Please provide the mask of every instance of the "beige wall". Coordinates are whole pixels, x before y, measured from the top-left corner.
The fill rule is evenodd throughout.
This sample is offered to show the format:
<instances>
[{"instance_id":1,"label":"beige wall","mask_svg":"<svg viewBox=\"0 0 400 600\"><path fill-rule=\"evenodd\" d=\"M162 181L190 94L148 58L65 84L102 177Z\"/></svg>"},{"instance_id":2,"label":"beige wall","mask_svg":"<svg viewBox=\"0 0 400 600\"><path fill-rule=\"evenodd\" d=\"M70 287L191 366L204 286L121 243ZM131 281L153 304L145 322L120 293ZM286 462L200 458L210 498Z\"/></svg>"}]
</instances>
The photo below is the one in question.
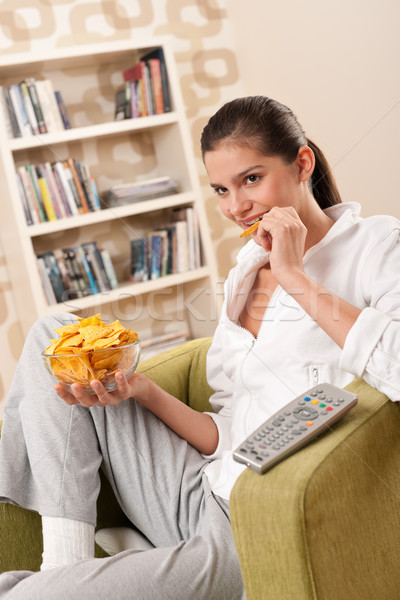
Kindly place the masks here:
<instances>
[{"instance_id":1,"label":"beige wall","mask_svg":"<svg viewBox=\"0 0 400 600\"><path fill-rule=\"evenodd\" d=\"M227 0L229 19L234 31L234 39L240 75L246 95L260 94L272 96L290 106L298 116L310 138L314 140L326 154L336 177L344 200L356 200L363 205L363 214L390 213L400 218L399 183L400 148L398 141L400 130L400 76L399 69L400 45L399 27L400 19L400 3L395 0L338 0L331 2L316 0L282 0L275 2L264 0L250 0L246 2Z\"/></svg>"}]
</instances>

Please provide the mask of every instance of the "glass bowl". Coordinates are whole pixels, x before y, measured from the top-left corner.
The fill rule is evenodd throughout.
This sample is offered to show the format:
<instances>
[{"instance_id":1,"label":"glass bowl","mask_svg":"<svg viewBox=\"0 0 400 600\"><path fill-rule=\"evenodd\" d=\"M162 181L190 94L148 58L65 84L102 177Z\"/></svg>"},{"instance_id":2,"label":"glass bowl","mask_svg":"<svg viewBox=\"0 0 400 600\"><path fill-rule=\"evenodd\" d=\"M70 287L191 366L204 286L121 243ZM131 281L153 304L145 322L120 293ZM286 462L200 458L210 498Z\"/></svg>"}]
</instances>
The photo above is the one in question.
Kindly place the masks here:
<instances>
[{"instance_id":1,"label":"glass bowl","mask_svg":"<svg viewBox=\"0 0 400 600\"><path fill-rule=\"evenodd\" d=\"M48 355L44 351L41 355L47 370L55 383L63 383L68 391L71 391L71 383L78 383L83 386L88 393L95 394L90 386L90 382L95 379L100 381L108 392L116 389L115 373L120 370L129 379L136 369L139 361L141 344L139 340L129 344L118 347L103 349L83 351L74 353L67 353Z\"/></svg>"}]
</instances>

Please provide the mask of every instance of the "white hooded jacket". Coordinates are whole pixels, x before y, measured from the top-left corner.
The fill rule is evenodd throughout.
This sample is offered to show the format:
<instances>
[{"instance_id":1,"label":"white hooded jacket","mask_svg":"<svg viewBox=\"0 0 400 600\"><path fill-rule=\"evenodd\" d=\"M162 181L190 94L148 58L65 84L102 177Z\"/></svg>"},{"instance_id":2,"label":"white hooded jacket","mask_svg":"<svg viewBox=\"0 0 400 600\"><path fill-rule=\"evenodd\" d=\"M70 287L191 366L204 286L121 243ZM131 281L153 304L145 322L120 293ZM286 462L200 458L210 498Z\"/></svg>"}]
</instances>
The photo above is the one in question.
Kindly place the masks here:
<instances>
[{"instance_id":1,"label":"white hooded jacket","mask_svg":"<svg viewBox=\"0 0 400 600\"><path fill-rule=\"evenodd\" d=\"M210 413L219 430L219 444L206 470L213 492L227 500L238 475L247 467L232 460L232 451L264 421L296 397L317 383L328 382L344 388L356 375L361 377L394 400L400 400L400 220L387 216L360 218L360 206L356 203L343 203L329 208L325 211L335 222L323 239L304 255L304 270L310 277L341 298L363 310L348 335L343 350L310 318L292 296L278 286L267 307L257 338L240 326L239 318L258 269L269 261L269 254L252 240L239 252L236 265L230 272L225 285L225 298L220 321L207 357L207 375L209 384L215 392L210 400L215 413Z\"/></svg>"}]
</instances>

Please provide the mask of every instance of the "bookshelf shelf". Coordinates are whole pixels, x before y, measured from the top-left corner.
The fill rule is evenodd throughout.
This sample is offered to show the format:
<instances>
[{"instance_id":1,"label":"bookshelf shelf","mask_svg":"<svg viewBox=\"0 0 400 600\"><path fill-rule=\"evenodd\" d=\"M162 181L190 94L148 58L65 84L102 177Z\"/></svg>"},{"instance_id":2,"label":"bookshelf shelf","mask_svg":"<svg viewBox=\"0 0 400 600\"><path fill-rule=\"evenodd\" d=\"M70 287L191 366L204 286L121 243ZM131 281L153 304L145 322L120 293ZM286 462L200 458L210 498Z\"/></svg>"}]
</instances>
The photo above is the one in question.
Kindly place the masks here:
<instances>
[{"instance_id":1,"label":"bookshelf shelf","mask_svg":"<svg viewBox=\"0 0 400 600\"><path fill-rule=\"evenodd\" d=\"M73 312L81 316L100 311L106 320L118 318L129 327L136 327L143 339L163 333L162 326L152 318L151 309L166 322L168 332L188 330L191 337L212 335L215 326L217 275L216 264L200 189L193 151L173 55L168 40L150 38L134 42L130 41L114 42L57 49L48 57L41 53L0 57L0 87L9 87L27 78L51 81L55 91L60 89L71 120L71 128L17 138L10 137L6 114L0 114L0 190L4 201L0 205L1 237L18 315L24 335L39 316L55 311ZM177 193L89 212L28 225L21 197L21 180L17 182L17 176L25 167L64 161L69 157L89 167L101 200L109 189L137 182L145 182L167 176L179 185ZM194 213L197 218L201 259L182 272L174 272L144 281L129 282L132 240L173 224L178 213ZM57 302L52 301L43 279L43 261L40 266L36 256L59 252L67 247L82 248L95 244L111 258L118 282L113 289L76 297L71 294L61 296L73 299ZM143 56L162 48L169 84L170 110L160 114L115 120L116 93L124 83L123 72L142 60ZM188 307L198 295L198 288L206 292L193 310ZM133 304L141 301L142 313L133 317Z\"/></svg>"},{"instance_id":2,"label":"bookshelf shelf","mask_svg":"<svg viewBox=\"0 0 400 600\"><path fill-rule=\"evenodd\" d=\"M97 305L102 306L116 302L124 296L133 298L161 290L185 284L191 282L195 282L210 277L210 272L207 266L183 273L167 275L154 280L143 282L121 284L118 289L112 290L106 293L98 294L78 299L69 300L67 304L59 304L51 305L46 307L46 312L56 312L62 310L66 310L69 312L80 311L87 308L95 308Z\"/></svg>"},{"instance_id":3,"label":"bookshelf shelf","mask_svg":"<svg viewBox=\"0 0 400 600\"><path fill-rule=\"evenodd\" d=\"M105 123L89 126L75 128L58 132L35 135L24 138L16 138L9 141L9 149L14 153L24 150L44 147L49 145L53 146L70 142L102 138L112 136L117 136L121 134L127 134L131 132L143 131L176 123L178 119L176 113L172 112L161 115L153 115L116 122Z\"/></svg>"},{"instance_id":4,"label":"bookshelf shelf","mask_svg":"<svg viewBox=\"0 0 400 600\"><path fill-rule=\"evenodd\" d=\"M27 227L27 235L32 238L79 227L86 227L98 223L111 221L145 213L151 213L192 203L193 201L193 194L189 193L181 193L165 197L153 199L112 208L106 208L96 212L51 222L37 224Z\"/></svg>"}]
</instances>

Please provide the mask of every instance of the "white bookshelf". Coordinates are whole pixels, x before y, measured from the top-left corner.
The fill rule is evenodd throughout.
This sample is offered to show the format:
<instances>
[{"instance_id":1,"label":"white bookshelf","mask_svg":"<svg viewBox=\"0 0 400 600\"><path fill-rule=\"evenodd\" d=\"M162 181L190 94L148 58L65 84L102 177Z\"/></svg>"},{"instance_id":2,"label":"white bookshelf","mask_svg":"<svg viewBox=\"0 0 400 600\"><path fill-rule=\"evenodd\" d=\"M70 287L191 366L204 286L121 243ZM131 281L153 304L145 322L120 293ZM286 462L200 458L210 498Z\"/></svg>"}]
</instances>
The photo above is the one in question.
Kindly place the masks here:
<instances>
[{"instance_id":1,"label":"white bookshelf","mask_svg":"<svg viewBox=\"0 0 400 600\"><path fill-rule=\"evenodd\" d=\"M190 136L187 124L172 52L166 40L150 39L138 42L126 41L51 50L51 53L5 56L0 58L0 86L11 85L29 77L52 80L54 89L60 89L70 114L72 129L33 136L11 139L7 137L6 123L0 118L1 237L18 315L25 335L37 317L50 312L67 310L82 315L97 312L124 320L124 315L133 315L129 303L154 304L156 295L162 302L155 312L165 316L165 323L155 326L150 313L129 325L137 328L142 337L166 330L182 330L182 320L191 337L212 335L216 322L216 305L214 300L217 283L217 270L199 184ZM75 156L89 165L100 195L113 185L167 175L179 181L179 193L86 214L27 226L16 182L16 172L19 166L54 160ZM130 283L128 275L130 256L129 239L166 223L173 208L193 206L198 214L202 252L201 268L140 283ZM118 289L81 298L54 305L48 306L36 262L36 253L98 239L110 252L119 281ZM172 111L164 114L114 121L115 91L123 83L122 71L137 62L143 54L159 46L163 48L167 65ZM121 314L114 314L117 303Z\"/></svg>"}]
</instances>

